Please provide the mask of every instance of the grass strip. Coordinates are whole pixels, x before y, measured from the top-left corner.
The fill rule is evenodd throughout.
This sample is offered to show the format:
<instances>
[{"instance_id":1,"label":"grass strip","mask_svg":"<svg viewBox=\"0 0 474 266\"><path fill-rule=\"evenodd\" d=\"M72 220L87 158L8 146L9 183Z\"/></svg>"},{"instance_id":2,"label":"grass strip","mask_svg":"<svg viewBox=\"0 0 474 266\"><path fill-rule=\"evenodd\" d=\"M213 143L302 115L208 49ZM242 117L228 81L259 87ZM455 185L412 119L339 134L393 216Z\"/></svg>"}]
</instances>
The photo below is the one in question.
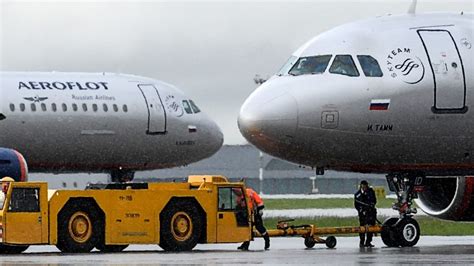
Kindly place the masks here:
<instances>
[{"instance_id":1,"label":"grass strip","mask_svg":"<svg viewBox=\"0 0 474 266\"><path fill-rule=\"evenodd\" d=\"M318 208L322 209L341 208L354 208L354 203L353 199L345 199L337 198L335 199L264 199L266 209L282 210L291 209L297 209ZM396 199L379 199L377 203L377 208L390 208L395 200Z\"/></svg>"}]
</instances>

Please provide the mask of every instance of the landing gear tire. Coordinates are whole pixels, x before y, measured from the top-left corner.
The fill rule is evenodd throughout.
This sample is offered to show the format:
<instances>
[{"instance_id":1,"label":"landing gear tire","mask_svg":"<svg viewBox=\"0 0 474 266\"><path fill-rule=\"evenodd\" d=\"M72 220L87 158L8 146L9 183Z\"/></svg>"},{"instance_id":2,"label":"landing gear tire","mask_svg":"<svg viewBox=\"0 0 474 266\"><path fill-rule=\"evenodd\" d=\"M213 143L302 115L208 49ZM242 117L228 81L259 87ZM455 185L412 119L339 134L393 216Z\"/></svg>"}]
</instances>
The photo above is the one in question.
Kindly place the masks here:
<instances>
[{"instance_id":1,"label":"landing gear tire","mask_svg":"<svg viewBox=\"0 0 474 266\"><path fill-rule=\"evenodd\" d=\"M337 242L336 237L332 236L328 236L325 241L326 246L331 249L332 249L336 246Z\"/></svg>"},{"instance_id":2,"label":"landing gear tire","mask_svg":"<svg viewBox=\"0 0 474 266\"><path fill-rule=\"evenodd\" d=\"M30 245L12 245L0 244L0 254L19 254L26 250L29 246Z\"/></svg>"},{"instance_id":3,"label":"landing gear tire","mask_svg":"<svg viewBox=\"0 0 474 266\"><path fill-rule=\"evenodd\" d=\"M395 224L398 222L399 218L393 217L392 217L385 220L382 225L381 237L384 244L388 247L397 247L399 246Z\"/></svg>"},{"instance_id":4,"label":"landing gear tire","mask_svg":"<svg viewBox=\"0 0 474 266\"><path fill-rule=\"evenodd\" d=\"M305 238L304 243L307 248L313 248L315 246L316 242L314 238L310 236L306 237Z\"/></svg>"},{"instance_id":5,"label":"landing gear tire","mask_svg":"<svg viewBox=\"0 0 474 266\"><path fill-rule=\"evenodd\" d=\"M204 227L203 220L194 203L182 200L184 201L176 201L170 204L161 214L162 220L160 231L160 241L159 246L166 251L190 251L196 246L201 236Z\"/></svg>"},{"instance_id":6,"label":"landing gear tire","mask_svg":"<svg viewBox=\"0 0 474 266\"><path fill-rule=\"evenodd\" d=\"M103 235L101 223L100 214L96 207L90 205L87 201L76 200L66 205L61 211L58 216L58 240L57 247L61 252L78 253L83 253L90 252L97 244Z\"/></svg>"},{"instance_id":7,"label":"landing gear tire","mask_svg":"<svg viewBox=\"0 0 474 266\"><path fill-rule=\"evenodd\" d=\"M417 244L421 234L419 225L417 221L409 217L405 217L398 222L395 227L396 229L396 233L398 237L398 244L402 247L411 247Z\"/></svg>"},{"instance_id":8,"label":"landing gear tire","mask_svg":"<svg viewBox=\"0 0 474 266\"><path fill-rule=\"evenodd\" d=\"M112 170L110 173L111 181L115 183L123 183L132 181L134 177L134 174L135 172L131 170L119 169L115 169L117 170Z\"/></svg>"}]
</instances>

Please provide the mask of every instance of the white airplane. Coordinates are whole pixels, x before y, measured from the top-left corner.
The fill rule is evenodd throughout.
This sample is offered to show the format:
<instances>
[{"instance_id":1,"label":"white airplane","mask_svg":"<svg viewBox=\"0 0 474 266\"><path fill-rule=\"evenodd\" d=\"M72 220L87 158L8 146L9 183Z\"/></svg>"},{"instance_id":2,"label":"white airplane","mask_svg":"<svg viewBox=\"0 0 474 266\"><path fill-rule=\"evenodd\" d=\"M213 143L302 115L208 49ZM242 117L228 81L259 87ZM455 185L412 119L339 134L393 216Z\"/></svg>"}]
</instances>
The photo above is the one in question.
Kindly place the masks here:
<instances>
[{"instance_id":1,"label":"white airplane","mask_svg":"<svg viewBox=\"0 0 474 266\"><path fill-rule=\"evenodd\" d=\"M110 172L112 181L131 180L135 171L165 168L185 165L212 156L223 144L223 136L218 126L205 114L199 109L195 102L172 85L153 79L129 75L102 73L79 73L1 72L0 77L1 112L0 117L0 147L14 149L25 156L30 172ZM19 156L13 150L1 149L0 156L14 163L13 169L18 169ZM0 171L9 169L0 164Z\"/></svg>"},{"instance_id":2,"label":"white airplane","mask_svg":"<svg viewBox=\"0 0 474 266\"><path fill-rule=\"evenodd\" d=\"M420 227L408 217L417 210L411 207L412 199L418 197L417 203L427 214L444 219L474 221L474 177L465 175L474 175L474 38L473 13L447 13L415 14L413 6L409 15L384 16L343 25L318 35L297 50L279 72L254 91L243 104L238 121L241 132L247 140L265 152L277 157L316 168L317 174L323 174L325 169L361 172L386 173L390 188L398 193L398 202L395 206L403 220L400 233L410 236L412 240L399 245L411 245L417 241L416 232ZM393 219L388 223L399 223ZM459 176L452 179L445 176Z\"/></svg>"}]
</instances>

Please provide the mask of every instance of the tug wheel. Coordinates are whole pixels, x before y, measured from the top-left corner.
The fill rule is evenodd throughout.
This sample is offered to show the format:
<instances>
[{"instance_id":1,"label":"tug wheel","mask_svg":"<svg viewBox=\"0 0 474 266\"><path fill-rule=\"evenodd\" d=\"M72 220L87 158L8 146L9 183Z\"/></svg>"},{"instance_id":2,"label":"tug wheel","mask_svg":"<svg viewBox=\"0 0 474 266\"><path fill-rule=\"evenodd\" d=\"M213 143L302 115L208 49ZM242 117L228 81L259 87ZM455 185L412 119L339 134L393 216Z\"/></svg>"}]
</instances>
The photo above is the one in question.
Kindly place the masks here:
<instances>
[{"instance_id":1,"label":"tug wheel","mask_svg":"<svg viewBox=\"0 0 474 266\"><path fill-rule=\"evenodd\" d=\"M336 237L332 236L328 236L325 241L326 246L331 249L335 247L337 243Z\"/></svg>"},{"instance_id":2,"label":"tug wheel","mask_svg":"<svg viewBox=\"0 0 474 266\"><path fill-rule=\"evenodd\" d=\"M308 236L306 237L305 238L304 243L307 248L313 248L315 246L316 242L313 237L309 236Z\"/></svg>"},{"instance_id":3,"label":"tug wheel","mask_svg":"<svg viewBox=\"0 0 474 266\"><path fill-rule=\"evenodd\" d=\"M204 221L199 212L195 203L185 200L178 200L180 201L175 201L168 205L161 215L160 241L159 245L166 251L188 251L193 249L196 245L201 237L201 234L205 233L204 229Z\"/></svg>"},{"instance_id":4,"label":"tug wheel","mask_svg":"<svg viewBox=\"0 0 474 266\"><path fill-rule=\"evenodd\" d=\"M92 205L89 200L75 199L67 203L63 208L58 215L58 241L56 245L58 249L64 252L76 253L81 252L90 252L97 244L101 238L103 233L102 228L102 221L100 211L96 206Z\"/></svg>"}]
</instances>

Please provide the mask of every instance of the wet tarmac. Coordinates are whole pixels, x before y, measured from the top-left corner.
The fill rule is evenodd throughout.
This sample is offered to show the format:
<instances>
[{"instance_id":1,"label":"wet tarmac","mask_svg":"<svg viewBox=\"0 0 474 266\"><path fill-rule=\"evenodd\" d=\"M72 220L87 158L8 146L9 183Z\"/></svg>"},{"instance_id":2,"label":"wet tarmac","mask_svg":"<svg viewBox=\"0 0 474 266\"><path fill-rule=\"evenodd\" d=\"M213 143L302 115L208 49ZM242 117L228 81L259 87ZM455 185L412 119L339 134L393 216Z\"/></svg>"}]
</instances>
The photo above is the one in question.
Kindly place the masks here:
<instances>
[{"instance_id":1,"label":"wet tarmac","mask_svg":"<svg viewBox=\"0 0 474 266\"><path fill-rule=\"evenodd\" d=\"M338 243L335 249L329 249L324 245L317 245L310 250L305 247L302 238L273 238L270 251L263 251L263 242L260 238L251 243L250 250L246 252L235 249L239 244L220 244L198 245L192 252L172 253L163 252L157 245L132 245L121 253L109 254L94 252L87 254L61 254L54 246L32 246L24 254L14 255L0 255L0 261L1 265L18 264L36 264L47 265L70 264L121 264L125 265L136 264L294 264L343 265L362 265L443 264L474 264L474 237L436 237L424 236L415 248L385 248L379 237L374 240L375 248L358 248L358 237L337 237Z\"/></svg>"}]
</instances>

